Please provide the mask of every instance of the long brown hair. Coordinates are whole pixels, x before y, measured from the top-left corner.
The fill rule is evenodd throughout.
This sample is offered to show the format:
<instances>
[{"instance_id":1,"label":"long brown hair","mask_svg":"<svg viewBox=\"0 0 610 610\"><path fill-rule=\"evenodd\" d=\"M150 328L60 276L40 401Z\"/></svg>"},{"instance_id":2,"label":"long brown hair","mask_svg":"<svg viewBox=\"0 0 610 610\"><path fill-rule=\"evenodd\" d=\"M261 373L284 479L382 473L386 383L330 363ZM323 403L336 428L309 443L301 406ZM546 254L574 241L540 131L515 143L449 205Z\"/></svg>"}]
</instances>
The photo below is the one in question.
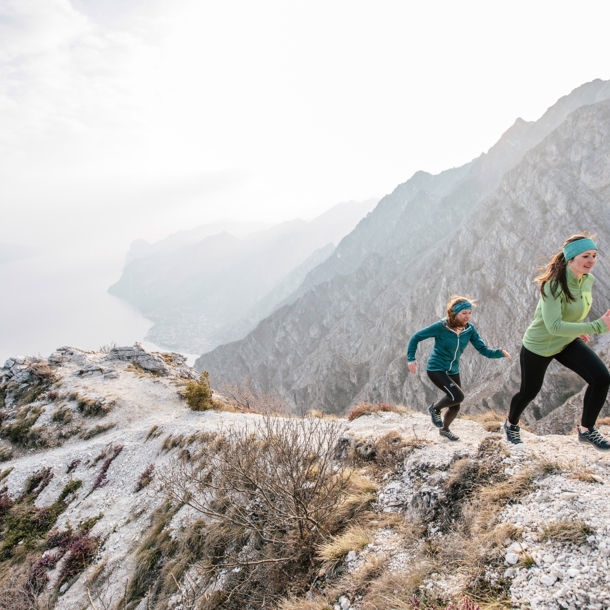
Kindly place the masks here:
<instances>
[{"instance_id":1,"label":"long brown hair","mask_svg":"<svg viewBox=\"0 0 610 610\"><path fill-rule=\"evenodd\" d=\"M461 328L460 324L457 321L457 314L452 310L456 305L463 302L470 302L474 308L476 300L466 296L456 295L452 295L449 299L446 306L447 320L447 326L452 329Z\"/></svg>"},{"instance_id":2,"label":"long brown hair","mask_svg":"<svg viewBox=\"0 0 610 610\"><path fill-rule=\"evenodd\" d=\"M543 272L533 280L540 283L540 292L543 299L547 298L544 292L545 285L549 282L551 293L555 299L561 291L565 296L566 300L573 303L576 299L572 294L569 289L567 281L566 270L568 261L566 261L563 252L563 248L569 243L582 239L589 238L593 239L595 237L587 232L583 232L569 237L564 243L561 250L553 256L551 258L546 265L540 266L538 269Z\"/></svg>"}]
</instances>

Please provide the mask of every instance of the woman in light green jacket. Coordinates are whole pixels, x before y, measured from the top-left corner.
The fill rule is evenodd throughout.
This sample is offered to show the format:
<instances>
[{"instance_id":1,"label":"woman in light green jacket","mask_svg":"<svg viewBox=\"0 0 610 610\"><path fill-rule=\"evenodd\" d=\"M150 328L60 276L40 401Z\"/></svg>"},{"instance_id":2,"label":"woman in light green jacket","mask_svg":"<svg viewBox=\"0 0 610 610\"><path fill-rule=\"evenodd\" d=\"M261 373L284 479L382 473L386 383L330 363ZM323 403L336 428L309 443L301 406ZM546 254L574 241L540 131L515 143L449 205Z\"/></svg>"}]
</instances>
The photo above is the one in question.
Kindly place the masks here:
<instances>
[{"instance_id":1,"label":"woman in light green jacket","mask_svg":"<svg viewBox=\"0 0 610 610\"><path fill-rule=\"evenodd\" d=\"M583 322L592 305L592 287L595 280L591 271L597 260L597 245L587 234L577 234L567 239L561 251L552 258L536 281L540 282L540 297L534 320L525 334L520 355L521 373L521 384L519 392L512 398L509 415L504 427L509 442L516 444L521 443L519 421L521 414L540 391L548 365L554 359L575 372L587 382L588 386L585 394L581 424L578 431L579 441L590 444L600 450L610 450L610 444L595 427L596 420L604 404L610 385L610 373L597 354L587 344L590 335L608 332L610 325L610 309L600 319L590 322Z\"/></svg>"}]
</instances>

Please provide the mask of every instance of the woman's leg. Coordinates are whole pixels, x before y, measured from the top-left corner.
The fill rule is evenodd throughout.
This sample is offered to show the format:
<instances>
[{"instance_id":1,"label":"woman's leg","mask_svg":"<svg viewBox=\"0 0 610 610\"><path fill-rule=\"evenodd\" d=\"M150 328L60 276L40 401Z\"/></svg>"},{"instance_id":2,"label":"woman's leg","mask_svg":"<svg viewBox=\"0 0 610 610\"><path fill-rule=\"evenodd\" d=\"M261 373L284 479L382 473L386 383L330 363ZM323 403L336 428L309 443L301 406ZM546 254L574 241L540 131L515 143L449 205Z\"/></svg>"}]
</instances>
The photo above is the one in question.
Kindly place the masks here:
<instances>
[{"instance_id":1,"label":"woman's leg","mask_svg":"<svg viewBox=\"0 0 610 610\"><path fill-rule=\"evenodd\" d=\"M546 357L538 355L528 350L523 345L520 354L521 378L521 383L519 392L512 397L508 419L508 423L515 426L518 425L521 416L526 407L537 395L541 389L546 371L553 357Z\"/></svg>"},{"instance_id":2,"label":"woman's leg","mask_svg":"<svg viewBox=\"0 0 610 610\"><path fill-rule=\"evenodd\" d=\"M605 402L610 384L610 374L606 366L596 353L580 339L578 338L572 342L559 354L555 357L559 362L582 377L588 385L584 398L581 425L586 428L593 428L600 412Z\"/></svg>"},{"instance_id":3,"label":"woman's leg","mask_svg":"<svg viewBox=\"0 0 610 610\"><path fill-rule=\"evenodd\" d=\"M458 414L460 409L460 404L455 404L457 405L449 406L445 412L443 419L443 428L447 430ZM461 382L460 378L459 373L454 375L448 375L449 379L459 388L462 394L462 398L464 396L463 392L461 388Z\"/></svg>"},{"instance_id":4,"label":"woman's leg","mask_svg":"<svg viewBox=\"0 0 610 610\"><path fill-rule=\"evenodd\" d=\"M453 375L449 376L447 373L439 371L427 371L428 376L433 383L446 394L437 402L432 405L438 411L444 408L450 408L459 405L464 399L464 395L459 385L456 384L455 378L459 379L459 375Z\"/></svg>"}]
</instances>

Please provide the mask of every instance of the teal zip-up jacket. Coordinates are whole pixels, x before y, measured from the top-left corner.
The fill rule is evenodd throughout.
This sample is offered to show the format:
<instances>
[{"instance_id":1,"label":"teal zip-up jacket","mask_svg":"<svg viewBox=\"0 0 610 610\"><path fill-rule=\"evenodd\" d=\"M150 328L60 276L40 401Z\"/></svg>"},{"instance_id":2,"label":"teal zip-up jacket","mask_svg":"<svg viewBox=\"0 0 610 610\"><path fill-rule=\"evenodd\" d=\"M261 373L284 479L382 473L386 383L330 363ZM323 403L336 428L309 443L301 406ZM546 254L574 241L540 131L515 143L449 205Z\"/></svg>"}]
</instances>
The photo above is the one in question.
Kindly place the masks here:
<instances>
[{"instance_id":1,"label":"teal zip-up jacket","mask_svg":"<svg viewBox=\"0 0 610 610\"><path fill-rule=\"evenodd\" d=\"M445 318L413 334L408 345L407 356L408 362L414 362L417 348L420 341L430 338L434 338L435 342L433 350L428 360L426 370L431 371L442 371L451 375L459 373L459 363L461 355L470 342L480 354L488 358L500 358L505 357L500 349L490 349L481 338L476 329L470 322L459 334L447 326Z\"/></svg>"}]
</instances>

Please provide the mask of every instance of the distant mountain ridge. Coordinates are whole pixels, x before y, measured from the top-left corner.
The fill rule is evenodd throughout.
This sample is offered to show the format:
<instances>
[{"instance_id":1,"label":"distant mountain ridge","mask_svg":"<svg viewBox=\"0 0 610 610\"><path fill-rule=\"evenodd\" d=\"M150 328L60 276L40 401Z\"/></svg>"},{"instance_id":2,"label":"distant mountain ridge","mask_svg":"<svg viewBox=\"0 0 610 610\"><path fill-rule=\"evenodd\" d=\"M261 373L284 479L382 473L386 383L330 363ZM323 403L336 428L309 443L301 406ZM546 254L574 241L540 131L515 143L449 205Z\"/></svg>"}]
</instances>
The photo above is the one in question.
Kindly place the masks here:
<instances>
[{"instance_id":1,"label":"distant mountain ridge","mask_svg":"<svg viewBox=\"0 0 610 610\"><path fill-rule=\"evenodd\" d=\"M187 230L181 230L171 234L165 238L152 243L142 239L135 240L131 245L126 257L126 264L138 259L145 258L152 255L174 251L185 245L196 243L210 236L225 232L237 238L242 238L254 232L268 229L273 226L267 223L257 222L223 221L218 221Z\"/></svg>"},{"instance_id":2,"label":"distant mountain ridge","mask_svg":"<svg viewBox=\"0 0 610 610\"><path fill-rule=\"evenodd\" d=\"M120 281L109 288L109 292L129 302L155 323L145 339L160 346L192 353L198 353L227 341L241 338L265 316L273 312L279 303L299 285L307 272L330 254L335 246L376 204L377 200L372 199L362 202L342 202L310 222L297 219L248 234L240 239L226 231L207 235L198 241L188 241L212 229L204 227L167 238L152 245L153 251L140 258L134 256L125 266Z\"/></svg>"},{"instance_id":3,"label":"distant mountain ridge","mask_svg":"<svg viewBox=\"0 0 610 610\"><path fill-rule=\"evenodd\" d=\"M294 402L338 413L354 402L368 400L403 402L422 409L437 393L422 371L416 378L406 372L405 349L411 333L441 317L445 301L451 293L468 293L481 299L474 323L490 345L507 349L517 356L522 333L533 315L536 297L531 281L541 254L550 254L571 233L588 228L603 236L609 229L610 144L610 83L598 80L582 86L560 100L536 122L517 121L488 152L465 166L433 176L420 171L381 200L376 209L342 240L332 256L310 272L291 303L261 322L245 339L213 350L198 359L196 366L233 382L249 376L260 388L281 393ZM465 355L463 368L470 406L504 408L518 378L518 364ZM610 301L610 283L603 258L597 269L596 308ZM418 358L424 362L431 347L426 344Z\"/></svg>"}]
</instances>

